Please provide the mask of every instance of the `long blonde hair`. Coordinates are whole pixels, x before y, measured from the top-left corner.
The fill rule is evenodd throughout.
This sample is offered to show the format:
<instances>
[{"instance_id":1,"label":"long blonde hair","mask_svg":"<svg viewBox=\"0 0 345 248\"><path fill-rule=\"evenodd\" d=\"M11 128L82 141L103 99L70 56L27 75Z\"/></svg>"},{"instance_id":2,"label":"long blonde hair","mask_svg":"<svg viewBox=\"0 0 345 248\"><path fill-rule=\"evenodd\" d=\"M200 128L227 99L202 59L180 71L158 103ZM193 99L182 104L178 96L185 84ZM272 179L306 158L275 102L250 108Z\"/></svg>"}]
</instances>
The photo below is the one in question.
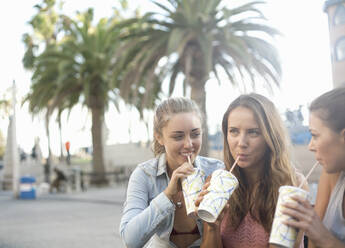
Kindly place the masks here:
<instances>
[{"instance_id":1,"label":"long blonde hair","mask_svg":"<svg viewBox=\"0 0 345 248\"><path fill-rule=\"evenodd\" d=\"M201 124L202 122L202 115L196 103L190 99L182 97L176 97L172 98L169 98L158 105L155 112L154 121L154 134L152 147L155 157L165 152L165 147L159 143L156 137L158 135L162 135L162 129L166 126L168 122L174 114L183 113L187 113L192 112L196 114L200 119Z\"/></svg>"},{"instance_id":2,"label":"long blonde hair","mask_svg":"<svg viewBox=\"0 0 345 248\"><path fill-rule=\"evenodd\" d=\"M234 170L234 174L239 180L239 186L234 192L230 200L229 216L231 225L235 229L238 227L248 212L252 215L252 217L262 225L268 233L270 232L278 196L278 190L281 185L296 185L296 176L294 168L290 161L290 154L289 150L290 144L287 133L279 114L274 105L268 98L258 94L252 93L247 95L242 95L233 101L228 108L223 117L222 126L224 137L224 161L228 170L234 162L234 159L230 152L230 148L227 141L228 129L228 118L231 111L240 106L245 107L253 111L257 122L267 145L267 151L265 155L265 162L260 181L258 186L255 192L250 192L249 185L247 182L242 169L237 166Z\"/></svg>"}]
</instances>

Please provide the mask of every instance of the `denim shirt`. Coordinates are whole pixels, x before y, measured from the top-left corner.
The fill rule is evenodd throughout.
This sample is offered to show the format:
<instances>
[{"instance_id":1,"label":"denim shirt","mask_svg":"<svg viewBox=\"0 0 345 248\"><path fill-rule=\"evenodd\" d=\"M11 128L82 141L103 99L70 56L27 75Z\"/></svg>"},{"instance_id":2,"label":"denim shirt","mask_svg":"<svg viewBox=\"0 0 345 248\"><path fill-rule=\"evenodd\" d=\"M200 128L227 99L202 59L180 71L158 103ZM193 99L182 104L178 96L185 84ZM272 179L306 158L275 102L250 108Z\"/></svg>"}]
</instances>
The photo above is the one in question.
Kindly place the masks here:
<instances>
[{"instance_id":1,"label":"denim shirt","mask_svg":"<svg viewBox=\"0 0 345 248\"><path fill-rule=\"evenodd\" d=\"M123 214L120 225L120 233L125 246L129 248L136 247L144 247L145 243L147 247L176 247L169 239L173 227L175 210L175 206L163 192L166 188L170 180L167 173L165 154L163 154L158 157L150 160L138 165L131 175L129 180L126 200L124 204ZM214 170L225 168L224 163L216 159L197 156L195 160L194 166L203 170L206 176L210 175ZM200 235L202 235L202 223L200 219L196 219ZM190 247L200 247L201 239L197 239Z\"/></svg>"}]
</instances>

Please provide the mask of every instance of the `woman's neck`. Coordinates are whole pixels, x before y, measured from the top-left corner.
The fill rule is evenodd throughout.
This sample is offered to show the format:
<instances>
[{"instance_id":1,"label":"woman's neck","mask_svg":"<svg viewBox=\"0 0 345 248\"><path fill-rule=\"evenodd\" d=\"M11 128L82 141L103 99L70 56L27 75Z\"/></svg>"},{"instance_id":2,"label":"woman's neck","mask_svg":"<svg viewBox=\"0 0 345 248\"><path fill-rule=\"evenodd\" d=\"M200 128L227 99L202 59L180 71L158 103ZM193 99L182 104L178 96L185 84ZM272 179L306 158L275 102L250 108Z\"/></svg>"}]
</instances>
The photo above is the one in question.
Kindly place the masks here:
<instances>
[{"instance_id":1,"label":"woman's neck","mask_svg":"<svg viewBox=\"0 0 345 248\"><path fill-rule=\"evenodd\" d=\"M250 186L253 186L257 184L260 180L262 178L264 166L264 162L262 162L256 165L251 167L245 168L242 169L247 182Z\"/></svg>"},{"instance_id":2,"label":"woman's neck","mask_svg":"<svg viewBox=\"0 0 345 248\"><path fill-rule=\"evenodd\" d=\"M168 177L171 178L172 176L172 172L173 174L174 169L170 168L170 165L169 167L168 162L166 165Z\"/></svg>"}]
</instances>

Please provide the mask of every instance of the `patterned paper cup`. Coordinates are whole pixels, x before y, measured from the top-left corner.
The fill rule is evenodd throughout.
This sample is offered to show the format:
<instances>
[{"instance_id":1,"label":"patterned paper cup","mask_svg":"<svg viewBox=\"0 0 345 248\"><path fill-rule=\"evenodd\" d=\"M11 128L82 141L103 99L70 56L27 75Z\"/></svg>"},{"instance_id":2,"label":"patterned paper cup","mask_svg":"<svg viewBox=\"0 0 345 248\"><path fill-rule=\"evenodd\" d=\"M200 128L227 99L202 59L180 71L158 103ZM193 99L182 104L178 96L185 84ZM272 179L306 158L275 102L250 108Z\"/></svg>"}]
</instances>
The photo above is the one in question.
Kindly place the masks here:
<instances>
[{"instance_id":1,"label":"patterned paper cup","mask_svg":"<svg viewBox=\"0 0 345 248\"><path fill-rule=\"evenodd\" d=\"M279 189L279 195L278 199L274 218L271 231L269 242L270 243L278 245L285 247L293 247L296 239L298 230L295 228L290 227L282 223L282 222L286 220L291 219L291 217L283 214L282 213L283 208L282 204L295 201L290 198L293 196L300 196L306 199L309 197L309 193L301 188L290 186L281 186Z\"/></svg>"},{"instance_id":2,"label":"patterned paper cup","mask_svg":"<svg viewBox=\"0 0 345 248\"><path fill-rule=\"evenodd\" d=\"M207 222L211 223L215 222L228 201L230 197L238 185L238 181L236 177L228 171L222 169L218 169L212 173L212 177L210 181L210 185L207 190L210 191L204 197L198 209L197 213L200 218Z\"/></svg>"},{"instance_id":3,"label":"patterned paper cup","mask_svg":"<svg viewBox=\"0 0 345 248\"><path fill-rule=\"evenodd\" d=\"M194 172L186 178L182 180L181 185L182 183L182 189L185 203L186 207L186 211L188 216L193 216L195 211L195 201L197 197L201 191L205 180L205 174L203 170L198 168L194 168Z\"/></svg>"}]
</instances>

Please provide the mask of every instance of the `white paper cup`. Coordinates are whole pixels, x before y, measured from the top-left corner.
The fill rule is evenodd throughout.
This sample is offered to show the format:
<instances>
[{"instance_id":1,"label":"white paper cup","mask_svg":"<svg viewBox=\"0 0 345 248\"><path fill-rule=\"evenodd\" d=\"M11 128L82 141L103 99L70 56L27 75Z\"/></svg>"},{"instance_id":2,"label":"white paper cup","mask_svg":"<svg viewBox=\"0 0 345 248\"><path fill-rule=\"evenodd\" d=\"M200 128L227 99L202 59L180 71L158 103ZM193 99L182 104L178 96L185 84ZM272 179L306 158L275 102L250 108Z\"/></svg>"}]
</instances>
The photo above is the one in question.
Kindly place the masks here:
<instances>
[{"instance_id":1,"label":"white paper cup","mask_svg":"<svg viewBox=\"0 0 345 248\"><path fill-rule=\"evenodd\" d=\"M182 189L185 203L186 207L186 212L188 216L194 216L195 208L195 201L202 189L205 179L205 174L203 170L199 168L194 168L194 172L186 178L182 180L181 185L182 183Z\"/></svg>"},{"instance_id":2,"label":"white paper cup","mask_svg":"<svg viewBox=\"0 0 345 248\"><path fill-rule=\"evenodd\" d=\"M293 196L299 196L305 199L309 198L309 193L301 188L290 186L281 186L279 189L279 195L278 199L274 218L273 222L270 236L269 243L279 245L285 247L293 247L297 237L298 229L290 227L282 223L284 220L292 219L290 216L282 214L283 207L282 204L289 202L295 202L290 198Z\"/></svg>"},{"instance_id":3,"label":"white paper cup","mask_svg":"<svg viewBox=\"0 0 345 248\"><path fill-rule=\"evenodd\" d=\"M228 201L230 197L238 185L238 181L236 177L228 171L222 169L218 169L212 173L212 176L210 181L210 185L207 190L210 191L204 197L202 201L199 206L197 213L200 218L205 221L211 223L215 222Z\"/></svg>"}]
</instances>

